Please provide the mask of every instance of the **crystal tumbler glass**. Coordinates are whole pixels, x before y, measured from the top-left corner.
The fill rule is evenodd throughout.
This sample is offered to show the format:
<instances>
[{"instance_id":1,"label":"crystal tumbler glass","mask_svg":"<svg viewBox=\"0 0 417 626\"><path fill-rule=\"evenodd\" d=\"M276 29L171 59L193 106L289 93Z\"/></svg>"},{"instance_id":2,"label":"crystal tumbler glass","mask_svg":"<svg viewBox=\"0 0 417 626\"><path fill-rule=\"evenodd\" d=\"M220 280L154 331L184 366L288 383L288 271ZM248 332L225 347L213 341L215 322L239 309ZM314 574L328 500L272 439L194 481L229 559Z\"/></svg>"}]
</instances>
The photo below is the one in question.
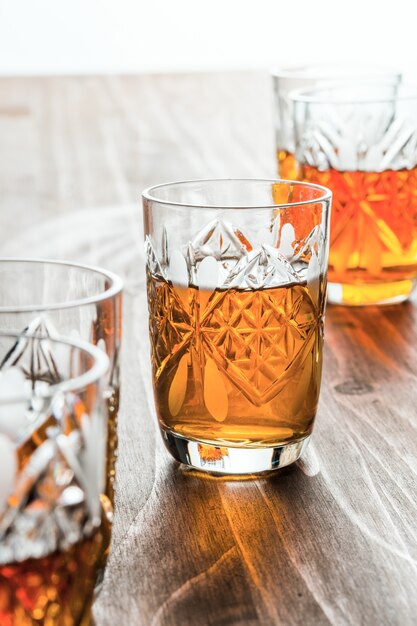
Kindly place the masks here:
<instances>
[{"instance_id":1,"label":"crystal tumbler glass","mask_svg":"<svg viewBox=\"0 0 417 626\"><path fill-rule=\"evenodd\" d=\"M369 82L380 81L397 87L401 80L401 75L397 70L365 64L337 64L327 63L281 68L277 69L272 72L274 95L274 103L276 150L278 165L278 172L281 177L287 179L299 179L299 173L295 156L295 142L293 120L292 102L289 96L290 92L295 89L315 89L327 84L343 82L349 85L361 84L368 84Z\"/></svg>"},{"instance_id":2,"label":"crystal tumbler glass","mask_svg":"<svg viewBox=\"0 0 417 626\"><path fill-rule=\"evenodd\" d=\"M0 623L4 625L41 626L86 626L91 623L91 606L96 585L100 580L110 539L109 522L100 503L105 482L107 410L104 394L108 378L109 359L101 350L87 343L74 340L55 339L25 333L15 334L0 332Z\"/></svg>"},{"instance_id":3,"label":"crystal tumbler glass","mask_svg":"<svg viewBox=\"0 0 417 626\"><path fill-rule=\"evenodd\" d=\"M156 410L163 438L168 449L178 461L199 469L220 473L243 474L279 468L295 461L301 454L311 434L317 407L321 375L323 327L326 285L328 220L331 196L328 190L319 186L285 181L247 180L202 180L160 185L147 190L143 193L151 353Z\"/></svg>"},{"instance_id":4,"label":"crystal tumbler glass","mask_svg":"<svg viewBox=\"0 0 417 626\"><path fill-rule=\"evenodd\" d=\"M320 90L293 93L296 140L296 156L301 168L300 175L306 181L327 185L333 191L333 206L330 239L329 274L329 301L336 303L358 305L392 303L407 299L415 287L417 273L417 89L404 86L394 91L392 86L379 85L341 86Z\"/></svg>"},{"instance_id":5,"label":"crystal tumbler glass","mask_svg":"<svg viewBox=\"0 0 417 626\"><path fill-rule=\"evenodd\" d=\"M107 387L104 392L108 403L109 422L106 493L109 499L108 503L110 516L114 498L114 481L117 446L117 419L119 403L119 362L121 335L122 280L111 272L97 268L71 263L30 259L12 259L2 258L0 262L0 330L24 331L30 333L38 333L53 337L59 335L79 338L97 345L108 355L110 362Z\"/></svg>"}]
</instances>

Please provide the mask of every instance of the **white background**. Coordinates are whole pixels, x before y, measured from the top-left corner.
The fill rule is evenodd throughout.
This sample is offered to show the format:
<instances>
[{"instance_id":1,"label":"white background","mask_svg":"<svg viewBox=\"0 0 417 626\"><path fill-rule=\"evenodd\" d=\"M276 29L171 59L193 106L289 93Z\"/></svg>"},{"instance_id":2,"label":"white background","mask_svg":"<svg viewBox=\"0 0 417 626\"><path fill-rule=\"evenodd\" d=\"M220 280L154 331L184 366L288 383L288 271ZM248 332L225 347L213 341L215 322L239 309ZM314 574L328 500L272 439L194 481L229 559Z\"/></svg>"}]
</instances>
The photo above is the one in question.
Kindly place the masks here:
<instances>
[{"instance_id":1,"label":"white background","mask_svg":"<svg viewBox=\"0 0 417 626\"><path fill-rule=\"evenodd\" d=\"M268 68L275 64L287 64L317 61L370 61L403 69L408 79L417 82L417 6L416 0L204 0L38 0L0 0L0 74L44 74L190 71L197 70Z\"/></svg>"}]
</instances>

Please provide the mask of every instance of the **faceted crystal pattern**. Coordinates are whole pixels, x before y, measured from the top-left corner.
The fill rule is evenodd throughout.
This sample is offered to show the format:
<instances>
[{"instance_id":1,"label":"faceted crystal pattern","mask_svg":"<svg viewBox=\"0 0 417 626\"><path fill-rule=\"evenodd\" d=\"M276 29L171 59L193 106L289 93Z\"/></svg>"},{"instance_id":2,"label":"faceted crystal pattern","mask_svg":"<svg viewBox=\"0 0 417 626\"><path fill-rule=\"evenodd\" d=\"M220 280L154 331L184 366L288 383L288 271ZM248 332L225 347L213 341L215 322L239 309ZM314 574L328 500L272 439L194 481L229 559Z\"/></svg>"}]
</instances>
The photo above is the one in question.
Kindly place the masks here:
<instances>
[{"instance_id":1,"label":"faceted crystal pattern","mask_svg":"<svg viewBox=\"0 0 417 626\"><path fill-rule=\"evenodd\" d=\"M309 339L314 333L316 326L311 303L306 304L304 287L300 285L289 289L273 290L274 296L272 298L268 289L244 290L237 292L233 290L226 290L213 306L208 308L201 323L201 333L214 361L226 377L256 406L261 406L275 397L287 381L290 369L296 369L306 352L311 348ZM229 345L233 345L233 356L231 359Z\"/></svg>"},{"instance_id":2,"label":"faceted crystal pattern","mask_svg":"<svg viewBox=\"0 0 417 626\"><path fill-rule=\"evenodd\" d=\"M93 410L88 416L84 403L76 393L48 394L49 386L62 381L61 364L63 360L59 345L43 340L29 338L24 331L20 337L0 360L0 452L5 451L11 456L4 468L0 460L0 564L43 557L57 550L66 550L72 545L89 536L100 523L100 507L99 494L103 486L105 453L105 427L102 416ZM44 334L47 328L38 320L32 324L31 331L42 326ZM16 403L16 398L22 398L21 402ZM7 386L1 384L6 380Z\"/></svg>"},{"instance_id":3,"label":"faceted crystal pattern","mask_svg":"<svg viewBox=\"0 0 417 626\"><path fill-rule=\"evenodd\" d=\"M262 245L260 250L244 258L236 264L229 274L224 283L225 288L259 289L293 282L299 282L300 277L293 269L291 265L283 255L274 248L267 245Z\"/></svg>"},{"instance_id":4,"label":"faceted crystal pattern","mask_svg":"<svg viewBox=\"0 0 417 626\"><path fill-rule=\"evenodd\" d=\"M323 261L325 255L323 231L317 224L304 240L296 240L293 226L287 222L280 227L278 214L271 224L268 240L274 239L277 247L264 243L252 244L248 236L231 224L216 220L200 231L196 237L181 250L168 251L165 262L158 260L152 241L147 236L148 266L148 298L151 308L150 332L155 380L182 355L172 383L169 403L170 413L174 416L185 399L188 353L192 362L202 361L202 385L214 391L204 394L207 409L218 422L226 418L227 395L237 389L255 406L261 406L275 397L288 381L291 368L301 367L312 346L324 296ZM233 385L226 391L223 376Z\"/></svg>"},{"instance_id":5,"label":"faceted crystal pattern","mask_svg":"<svg viewBox=\"0 0 417 626\"><path fill-rule=\"evenodd\" d=\"M297 157L300 167L300 179L329 187L333 193L330 234L329 281L333 283L332 296L336 301L357 305L394 302L408 297L414 286L417 275L417 123L413 100L368 105L364 103L334 107L331 103L309 109L309 115L300 121Z\"/></svg>"},{"instance_id":6,"label":"faceted crystal pattern","mask_svg":"<svg viewBox=\"0 0 417 626\"><path fill-rule=\"evenodd\" d=\"M239 258L246 254L252 247L248 240L241 231L228 222L220 220L214 220L201 230L194 239L191 244L194 251L195 260L200 261L207 256L212 256L219 260L234 260Z\"/></svg>"},{"instance_id":7,"label":"faceted crystal pattern","mask_svg":"<svg viewBox=\"0 0 417 626\"><path fill-rule=\"evenodd\" d=\"M417 125L415 121L395 115L390 106L375 110L371 108L367 116L359 106L357 110L349 108L344 115L336 116L330 104L328 114L323 113L300 127L300 144L297 150L297 158L300 163L323 170L335 169L341 171L361 171L380 172L384 170L394 170L411 169L417 165Z\"/></svg>"},{"instance_id":8,"label":"faceted crystal pattern","mask_svg":"<svg viewBox=\"0 0 417 626\"><path fill-rule=\"evenodd\" d=\"M280 214L274 218L268 231L261 233L263 242L252 244L248 236L230 223L223 220L215 220L202 229L195 238L179 250L168 250L167 235L165 229L162 243L163 255L159 260L150 236L146 237L145 248L148 270L154 276L161 278L181 287L196 286L202 289L224 289L228 288L253 289L282 286L308 280L309 264L313 255L323 263L324 256L324 235L320 225L316 225L304 240L296 240L293 227L290 223L280 224ZM324 273L324 268L320 267L320 273Z\"/></svg>"}]
</instances>

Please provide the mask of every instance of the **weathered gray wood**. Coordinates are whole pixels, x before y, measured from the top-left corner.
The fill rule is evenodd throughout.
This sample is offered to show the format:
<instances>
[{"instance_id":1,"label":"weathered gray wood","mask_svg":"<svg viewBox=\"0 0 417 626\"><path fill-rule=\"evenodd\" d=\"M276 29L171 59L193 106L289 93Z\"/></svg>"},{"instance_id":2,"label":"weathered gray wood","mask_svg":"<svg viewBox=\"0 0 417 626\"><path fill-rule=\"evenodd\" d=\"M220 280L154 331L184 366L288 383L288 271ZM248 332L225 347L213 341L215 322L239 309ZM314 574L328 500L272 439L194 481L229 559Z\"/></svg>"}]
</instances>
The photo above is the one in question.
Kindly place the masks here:
<instances>
[{"instance_id":1,"label":"weathered gray wood","mask_svg":"<svg viewBox=\"0 0 417 626\"><path fill-rule=\"evenodd\" d=\"M98 626L290 625L408 626L416 623L417 509L417 315L414 303L382 309L357 310L329 307L326 322L326 356L320 408L312 446L301 463L272 477L249 481L202 480L177 466L164 450L153 420L149 374L139 196L144 186L167 180L217 176L273 176L275 172L270 86L266 76L250 73L222 75L0 79L0 254L50 256L94 262L122 273L126 281L117 509L111 557L95 612Z\"/></svg>"}]
</instances>

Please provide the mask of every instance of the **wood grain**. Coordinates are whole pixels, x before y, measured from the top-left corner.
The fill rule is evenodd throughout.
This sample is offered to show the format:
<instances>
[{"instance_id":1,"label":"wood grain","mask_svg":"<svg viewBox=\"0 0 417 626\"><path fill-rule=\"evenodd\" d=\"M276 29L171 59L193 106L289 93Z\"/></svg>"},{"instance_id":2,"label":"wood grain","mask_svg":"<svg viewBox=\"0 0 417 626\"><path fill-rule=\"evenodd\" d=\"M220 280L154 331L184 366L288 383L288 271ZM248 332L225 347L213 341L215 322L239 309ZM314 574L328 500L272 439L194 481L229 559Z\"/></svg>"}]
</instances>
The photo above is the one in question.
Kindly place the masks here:
<instances>
[{"instance_id":1,"label":"wood grain","mask_svg":"<svg viewBox=\"0 0 417 626\"><path fill-rule=\"evenodd\" d=\"M267 76L251 73L166 76L0 79L0 254L50 256L97 263L121 273L126 281L117 508L111 557L95 612L98 626L149 626L289 625L404 626L416 624L417 518L417 316L415 304L359 310L331 307L327 308L325 369L319 413L312 445L301 463L269 478L247 481L203 479L175 465L163 448L154 421L150 382L139 196L144 186L167 180L219 176L275 176L270 85Z\"/></svg>"}]
</instances>

